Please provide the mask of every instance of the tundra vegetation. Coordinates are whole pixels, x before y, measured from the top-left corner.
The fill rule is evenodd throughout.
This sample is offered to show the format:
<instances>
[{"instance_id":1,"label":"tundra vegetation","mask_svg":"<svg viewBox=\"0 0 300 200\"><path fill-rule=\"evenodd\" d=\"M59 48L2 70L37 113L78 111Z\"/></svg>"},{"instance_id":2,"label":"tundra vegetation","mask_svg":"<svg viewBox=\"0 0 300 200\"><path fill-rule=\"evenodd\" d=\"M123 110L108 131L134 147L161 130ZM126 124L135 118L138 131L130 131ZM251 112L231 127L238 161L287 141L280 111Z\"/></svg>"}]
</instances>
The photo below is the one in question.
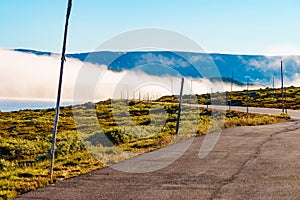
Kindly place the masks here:
<instances>
[{"instance_id":1,"label":"tundra vegetation","mask_svg":"<svg viewBox=\"0 0 300 200\"><path fill-rule=\"evenodd\" d=\"M247 92L247 90L222 93L205 94L197 95L198 100L200 104L210 104L212 101L212 104L226 104L224 96L228 96L228 100L232 100L232 104L238 106L247 106L247 94L248 92L248 105L251 107L277 108L282 108L282 92L281 88L275 88L275 89L266 87L268 88L255 90L250 90ZM288 109L300 110L300 87L290 86L292 87L284 87L284 107Z\"/></svg>"},{"instance_id":2,"label":"tundra vegetation","mask_svg":"<svg viewBox=\"0 0 300 200\"><path fill-rule=\"evenodd\" d=\"M89 103L61 108L56 147L56 155L53 180L55 182L92 171L120 161L135 155L151 151L190 137L207 134L212 131L235 126L246 126L270 124L284 120L289 116L249 114L233 111L212 111L211 109L192 107L183 104L179 135L175 136L178 110L178 96L166 96L153 101L115 100L110 99L96 103ZM49 158L55 109L43 109L39 110L25 110L10 112L0 112L0 199L11 199L17 195L46 185L50 183L48 176ZM255 91L261 100L251 99L251 105L270 105L269 90L261 91ZM200 95L194 100L189 96L184 96L184 102L189 103L205 103L208 99ZM235 92L234 98L243 100L240 96L246 92ZM297 98L300 94L296 92L287 90L288 94L292 94ZM292 100L288 100L289 104L292 108ZM279 98L276 94L276 104ZM264 103L267 97L269 103Z\"/></svg>"}]
</instances>

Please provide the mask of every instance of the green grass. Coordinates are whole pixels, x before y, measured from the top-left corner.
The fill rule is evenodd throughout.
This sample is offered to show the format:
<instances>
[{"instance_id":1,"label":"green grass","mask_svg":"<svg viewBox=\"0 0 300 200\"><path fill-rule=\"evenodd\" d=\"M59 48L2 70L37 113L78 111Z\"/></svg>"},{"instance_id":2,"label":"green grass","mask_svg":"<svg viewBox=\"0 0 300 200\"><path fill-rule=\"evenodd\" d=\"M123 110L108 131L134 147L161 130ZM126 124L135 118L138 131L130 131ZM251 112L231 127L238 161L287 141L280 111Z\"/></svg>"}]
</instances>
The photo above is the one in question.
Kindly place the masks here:
<instances>
[{"instance_id":1,"label":"green grass","mask_svg":"<svg viewBox=\"0 0 300 200\"><path fill-rule=\"evenodd\" d=\"M62 108L58 127L56 155L53 179L54 182L89 172L131 157L135 155L151 151L193 136L205 134L220 129L234 126L267 124L279 122L289 116L283 116L248 114L233 111L227 112L213 112L209 109L200 109L183 106L179 136L175 138L175 130L177 117L178 103L177 96L165 97L153 103L149 102L117 101L108 100L95 104L89 103L73 107ZM49 160L54 114L54 109L46 110L26 110L15 112L0 112L0 199L10 199L19 194L41 187L50 183L48 176ZM103 138L110 138L108 142Z\"/></svg>"},{"instance_id":2,"label":"green grass","mask_svg":"<svg viewBox=\"0 0 300 200\"><path fill-rule=\"evenodd\" d=\"M226 111L226 117L224 125L225 129L226 128L237 126L252 126L263 125L272 124L276 123L281 122L287 119L290 119L290 116L286 114L275 115L261 114L247 113L235 111Z\"/></svg>"},{"instance_id":3,"label":"green grass","mask_svg":"<svg viewBox=\"0 0 300 200\"><path fill-rule=\"evenodd\" d=\"M266 89L250 90L248 92L248 105L251 107L279 108L282 109L282 97L281 88L275 88L273 91L273 88L264 88ZM205 104L210 101L214 104L218 104L225 105L226 99L225 97L228 97L228 100L233 100L239 106L247 106L247 91L245 90L243 91L236 91L232 92L220 93L207 94L197 95L198 100L199 104ZM294 87L292 86L284 88L284 108L291 109L300 110L300 87Z\"/></svg>"}]
</instances>

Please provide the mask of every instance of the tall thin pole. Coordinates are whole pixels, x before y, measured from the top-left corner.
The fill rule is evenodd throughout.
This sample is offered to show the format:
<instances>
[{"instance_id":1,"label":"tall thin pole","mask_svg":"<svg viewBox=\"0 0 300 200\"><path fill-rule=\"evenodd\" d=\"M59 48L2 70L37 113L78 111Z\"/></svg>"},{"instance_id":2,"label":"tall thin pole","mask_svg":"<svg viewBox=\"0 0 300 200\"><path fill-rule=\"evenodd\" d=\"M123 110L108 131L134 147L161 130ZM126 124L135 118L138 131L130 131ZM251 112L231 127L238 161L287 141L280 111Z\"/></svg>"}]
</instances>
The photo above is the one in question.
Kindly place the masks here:
<instances>
[{"instance_id":1,"label":"tall thin pole","mask_svg":"<svg viewBox=\"0 0 300 200\"><path fill-rule=\"evenodd\" d=\"M232 70L231 84L231 91L229 97L230 95L229 106L229 110L231 110L232 94L233 86L233 81L234 73Z\"/></svg>"},{"instance_id":2,"label":"tall thin pole","mask_svg":"<svg viewBox=\"0 0 300 200\"><path fill-rule=\"evenodd\" d=\"M210 97L209 95L210 99L210 103L212 106L212 100L213 92L213 88L211 88L210 93Z\"/></svg>"},{"instance_id":3,"label":"tall thin pole","mask_svg":"<svg viewBox=\"0 0 300 200\"><path fill-rule=\"evenodd\" d=\"M49 177L52 182L53 173L53 169L55 156L56 138L58 122L59 118L60 106L61 92L63 76L63 71L65 59L66 46L67 36L68 26L69 20L72 4L72 0L68 0L68 4L66 16L65 26L63 42L61 60L60 73L59 80L57 97L56 106L56 110L54 124L52 139L51 152L50 156L50 160Z\"/></svg>"},{"instance_id":4,"label":"tall thin pole","mask_svg":"<svg viewBox=\"0 0 300 200\"><path fill-rule=\"evenodd\" d=\"M182 98L183 88L184 82L184 78L182 78L181 81L181 86L180 90L179 103L178 114L176 126L176 135L180 134L179 133L179 126L181 113L182 103Z\"/></svg>"},{"instance_id":5,"label":"tall thin pole","mask_svg":"<svg viewBox=\"0 0 300 200\"><path fill-rule=\"evenodd\" d=\"M283 76L283 72L282 59L281 61L281 86L282 100L282 113L284 113L284 102L285 104L284 99L284 89Z\"/></svg>"},{"instance_id":6,"label":"tall thin pole","mask_svg":"<svg viewBox=\"0 0 300 200\"><path fill-rule=\"evenodd\" d=\"M210 97L208 98L207 99L206 104L207 106L207 110L209 106L208 107L209 103L209 101L211 97L211 93L210 95L208 91L207 93L207 97Z\"/></svg>"},{"instance_id":7,"label":"tall thin pole","mask_svg":"<svg viewBox=\"0 0 300 200\"><path fill-rule=\"evenodd\" d=\"M128 86L127 84L126 96L127 96L126 100L129 100L129 91Z\"/></svg>"},{"instance_id":8,"label":"tall thin pole","mask_svg":"<svg viewBox=\"0 0 300 200\"><path fill-rule=\"evenodd\" d=\"M247 93L246 102L247 106L246 104L247 108L246 110L248 114L249 110L249 79L247 76Z\"/></svg>"},{"instance_id":9,"label":"tall thin pole","mask_svg":"<svg viewBox=\"0 0 300 200\"><path fill-rule=\"evenodd\" d=\"M273 85L273 89L272 93L273 91L272 100L272 108L274 108L275 94L275 87L274 78L274 74L272 79Z\"/></svg>"}]
</instances>

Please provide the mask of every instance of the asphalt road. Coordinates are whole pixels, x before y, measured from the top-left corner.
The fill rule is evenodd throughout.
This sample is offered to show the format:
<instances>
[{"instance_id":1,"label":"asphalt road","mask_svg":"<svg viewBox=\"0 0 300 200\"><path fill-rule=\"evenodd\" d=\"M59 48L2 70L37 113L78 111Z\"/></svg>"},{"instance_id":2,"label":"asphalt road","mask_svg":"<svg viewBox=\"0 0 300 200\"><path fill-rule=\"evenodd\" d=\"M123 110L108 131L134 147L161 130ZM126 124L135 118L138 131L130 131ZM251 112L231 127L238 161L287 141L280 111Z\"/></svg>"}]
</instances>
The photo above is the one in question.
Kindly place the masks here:
<instances>
[{"instance_id":1,"label":"asphalt road","mask_svg":"<svg viewBox=\"0 0 300 200\"><path fill-rule=\"evenodd\" d=\"M249 107L249 109L248 111L252 113L269 114L278 114L282 113L282 109L269 108L265 108ZM287 113L290 114L293 119L300 119L300 110L293 110L287 109ZM214 109L224 110L228 110L229 106L210 105L208 107ZM247 108L245 107L235 106L231 106L231 109L234 110L245 112ZM206 105L190 104L188 105L193 106L194 106L206 108L207 107Z\"/></svg>"},{"instance_id":2,"label":"asphalt road","mask_svg":"<svg viewBox=\"0 0 300 200\"><path fill-rule=\"evenodd\" d=\"M253 127L237 127L224 130L212 151L204 158L200 159L198 155L204 136L197 137L152 153L145 154L131 160L120 163L116 168L130 169L136 165L142 168L152 163L153 166L163 163L164 159L159 161L158 157L167 157L161 155L187 147L186 144L191 144L177 160L171 163L166 167L155 171L144 173L132 173L124 172L108 167L88 174L73 178L27 193L16 198L20 200L29 199L98 199L300 199L300 121L292 120L287 122L278 124ZM146 165L139 165L139 161L145 161Z\"/></svg>"}]
</instances>

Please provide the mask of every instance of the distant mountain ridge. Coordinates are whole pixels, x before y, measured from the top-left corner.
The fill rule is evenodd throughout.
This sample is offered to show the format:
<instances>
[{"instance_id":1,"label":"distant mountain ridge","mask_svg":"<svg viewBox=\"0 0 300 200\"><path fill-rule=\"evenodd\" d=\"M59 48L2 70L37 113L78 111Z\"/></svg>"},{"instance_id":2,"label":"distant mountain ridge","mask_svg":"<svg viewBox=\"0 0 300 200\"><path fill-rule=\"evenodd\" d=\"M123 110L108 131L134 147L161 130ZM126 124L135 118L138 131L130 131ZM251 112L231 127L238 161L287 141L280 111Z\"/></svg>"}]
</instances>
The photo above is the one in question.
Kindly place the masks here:
<instances>
[{"instance_id":1,"label":"distant mountain ridge","mask_svg":"<svg viewBox=\"0 0 300 200\"><path fill-rule=\"evenodd\" d=\"M127 70L141 70L148 74L159 76L167 75L174 76L179 76L197 78L211 78L216 80L219 78L227 82L232 78L232 73L236 84L242 84L248 82L272 86L273 75L277 81L280 77L280 61L283 60L284 64L284 73L285 79L289 82L296 81L298 74L300 75L300 56L271 56L273 57L258 55L237 55L212 53L208 54L204 53L180 52L158 51L154 51L120 52L102 51L100 52L94 52L67 54L67 57L77 59L84 62L89 62L101 65L107 65L110 70L118 71ZM37 55L51 55L51 52L43 52L25 49L14 49L17 51L36 54Z\"/></svg>"}]
</instances>

